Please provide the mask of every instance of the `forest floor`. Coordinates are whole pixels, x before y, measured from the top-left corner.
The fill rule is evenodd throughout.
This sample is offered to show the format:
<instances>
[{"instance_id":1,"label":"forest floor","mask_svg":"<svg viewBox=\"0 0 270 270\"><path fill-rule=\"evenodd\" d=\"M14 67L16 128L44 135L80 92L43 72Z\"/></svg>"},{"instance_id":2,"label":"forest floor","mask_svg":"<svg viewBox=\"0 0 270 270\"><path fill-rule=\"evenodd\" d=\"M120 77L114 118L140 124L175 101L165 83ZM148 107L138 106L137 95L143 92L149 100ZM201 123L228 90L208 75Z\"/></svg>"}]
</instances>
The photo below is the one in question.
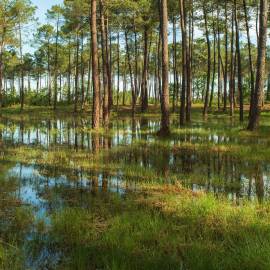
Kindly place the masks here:
<instances>
[{"instance_id":1,"label":"forest floor","mask_svg":"<svg viewBox=\"0 0 270 270\"><path fill-rule=\"evenodd\" d=\"M262 113L261 129L254 133L246 132L244 124L239 124L237 115L233 118L213 111L204 120L201 115L201 105L193 109L193 123L183 128L178 127L178 115L172 115L171 138L161 139L156 136L159 125L158 109L152 106L147 114L139 115L132 121L128 107L119 107L119 115L113 114L110 129L93 132L90 127L89 111L73 115L71 107L59 108L56 113L44 107L27 107L22 114L18 107L3 109L0 122L1 139L0 183L0 269L171 269L270 269L270 206L269 202L270 178L270 152L269 148L270 114L267 110Z\"/></svg>"}]
</instances>

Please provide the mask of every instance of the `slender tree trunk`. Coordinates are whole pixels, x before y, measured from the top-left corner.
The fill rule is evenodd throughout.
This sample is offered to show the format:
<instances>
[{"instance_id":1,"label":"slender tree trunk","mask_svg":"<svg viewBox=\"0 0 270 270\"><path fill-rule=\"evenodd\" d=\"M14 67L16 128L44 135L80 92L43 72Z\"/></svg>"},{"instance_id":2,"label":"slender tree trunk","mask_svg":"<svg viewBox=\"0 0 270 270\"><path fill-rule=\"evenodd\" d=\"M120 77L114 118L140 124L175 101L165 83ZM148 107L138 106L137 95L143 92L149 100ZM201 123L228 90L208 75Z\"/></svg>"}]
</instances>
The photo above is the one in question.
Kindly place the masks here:
<instances>
[{"instance_id":1,"label":"slender tree trunk","mask_svg":"<svg viewBox=\"0 0 270 270\"><path fill-rule=\"evenodd\" d=\"M225 1L225 57L224 80L224 88L223 105L223 111L226 112L227 110L227 91L228 73L228 16L227 5L227 1Z\"/></svg>"},{"instance_id":2,"label":"slender tree trunk","mask_svg":"<svg viewBox=\"0 0 270 270\"><path fill-rule=\"evenodd\" d=\"M237 57L238 75L238 85L239 101L240 119L241 122L245 121L244 120L244 106L243 99L242 74L242 64L240 46L240 35L239 31L238 20L237 7L236 0L234 0L235 10L235 17L236 35L236 49Z\"/></svg>"},{"instance_id":3,"label":"slender tree trunk","mask_svg":"<svg viewBox=\"0 0 270 270\"><path fill-rule=\"evenodd\" d=\"M79 84L79 36L78 31L77 29L76 38L76 65L75 82L75 86L74 103L74 110L75 114L77 112L78 102L78 96L79 90L78 92Z\"/></svg>"},{"instance_id":4,"label":"slender tree trunk","mask_svg":"<svg viewBox=\"0 0 270 270\"><path fill-rule=\"evenodd\" d=\"M213 59L214 57L213 68L212 80L211 91L210 100L209 104L209 108L212 108L213 99L214 95L215 80L216 72L216 34L215 23L213 23L213 34L214 42L213 46L214 52L213 52L214 54Z\"/></svg>"},{"instance_id":5,"label":"slender tree trunk","mask_svg":"<svg viewBox=\"0 0 270 270\"><path fill-rule=\"evenodd\" d=\"M136 115L135 114L136 102L136 89L135 89L133 76L132 69L131 58L129 46L128 39L128 33L126 30L125 33L126 48L127 56L129 69L130 79L131 86L132 98L132 116Z\"/></svg>"},{"instance_id":6,"label":"slender tree trunk","mask_svg":"<svg viewBox=\"0 0 270 270\"><path fill-rule=\"evenodd\" d=\"M160 24L160 28L158 40L157 52L158 62L158 68L157 72L158 82L158 98L161 103L161 95L162 89L161 72L161 52L160 54L161 48L161 22ZM160 16L161 18L161 15Z\"/></svg>"},{"instance_id":7,"label":"slender tree trunk","mask_svg":"<svg viewBox=\"0 0 270 270\"><path fill-rule=\"evenodd\" d=\"M259 119L261 110L263 94L264 83L265 67L266 49L267 35L268 8L268 0L260 0L260 24L259 33L258 46L257 67L257 71L255 88L254 95L254 102L252 102L253 106L252 105L251 111L248 128L251 131L256 129L259 125Z\"/></svg>"},{"instance_id":8,"label":"slender tree trunk","mask_svg":"<svg viewBox=\"0 0 270 270\"><path fill-rule=\"evenodd\" d=\"M81 37L81 109L84 109L85 97L85 87L84 82L85 70L83 54L84 50L84 33L82 29L81 32L82 30Z\"/></svg>"},{"instance_id":9,"label":"slender tree trunk","mask_svg":"<svg viewBox=\"0 0 270 270\"><path fill-rule=\"evenodd\" d=\"M187 70L186 90L186 121L189 122L191 121L191 114L192 94L192 53L193 33L193 2L194 1L190 0L189 5L190 3L190 7L189 24L189 33L186 58L187 64L186 66Z\"/></svg>"},{"instance_id":10,"label":"slender tree trunk","mask_svg":"<svg viewBox=\"0 0 270 270\"><path fill-rule=\"evenodd\" d=\"M220 103L221 95L221 90L222 86L221 77L221 52L220 35L220 21L219 14L220 16L219 7L218 5L217 15L218 27L217 32L218 30L218 110L220 110L220 106L221 102Z\"/></svg>"},{"instance_id":11,"label":"slender tree trunk","mask_svg":"<svg viewBox=\"0 0 270 270\"><path fill-rule=\"evenodd\" d=\"M104 5L104 1L100 0L100 4L101 24L101 36L102 52L103 72L103 123L105 127L107 127L109 122L109 95L108 76L108 68L109 62L108 64L109 58L107 48L107 39L105 27L105 22Z\"/></svg>"},{"instance_id":12,"label":"slender tree trunk","mask_svg":"<svg viewBox=\"0 0 270 270\"><path fill-rule=\"evenodd\" d=\"M136 100L139 94L138 79L138 51L137 32L135 22L135 18L134 20L134 26L133 24L134 31L133 29L134 33L134 37L135 41L134 39L135 45L134 43L135 49L135 66L134 79L134 83L136 98Z\"/></svg>"},{"instance_id":13,"label":"slender tree trunk","mask_svg":"<svg viewBox=\"0 0 270 270\"><path fill-rule=\"evenodd\" d=\"M176 106L177 85L176 84L176 62L177 56L176 39L176 18L174 15L173 20L173 83L174 81L173 88L173 112L175 112Z\"/></svg>"},{"instance_id":14,"label":"slender tree trunk","mask_svg":"<svg viewBox=\"0 0 270 270\"><path fill-rule=\"evenodd\" d=\"M161 0L162 26L161 24L162 42L162 90L161 109L162 113L161 122L161 129L159 133L160 135L165 136L169 135L170 131L169 109L169 92L168 77L169 67L168 46L168 17L167 4L167 0Z\"/></svg>"},{"instance_id":15,"label":"slender tree trunk","mask_svg":"<svg viewBox=\"0 0 270 270\"><path fill-rule=\"evenodd\" d=\"M148 68L148 30L146 26L144 29L144 61L142 78L141 87L141 112L143 113L147 111L148 107L148 93L147 86Z\"/></svg>"},{"instance_id":16,"label":"slender tree trunk","mask_svg":"<svg viewBox=\"0 0 270 270\"><path fill-rule=\"evenodd\" d=\"M20 65L21 63L20 72L21 77L20 98L20 104L21 102L20 107L22 111L24 108L24 72L23 61L22 44L22 36L21 29L21 25L19 22L19 38L20 54Z\"/></svg>"},{"instance_id":17,"label":"slender tree trunk","mask_svg":"<svg viewBox=\"0 0 270 270\"><path fill-rule=\"evenodd\" d=\"M70 104L71 100L71 46L70 37L69 40L69 45L68 43L69 49L68 65L68 91L67 96L68 100L68 104Z\"/></svg>"},{"instance_id":18,"label":"slender tree trunk","mask_svg":"<svg viewBox=\"0 0 270 270\"><path fill-rule=\"evenodd\" d=\"M186 120L187 122L191 122L191 113L192 101L193 81L193 49L194 29L194 15L193 4L193 0L190 0L189 5L190 3L190 7L189 26L189 36L188 40L189 40L188 44L187 63L187 84L186 111Z\"/></svg>"},{"instance_id":19,"label":"slender tree trunk","mask_svg":"<svg viewBox=\"0 0 270 270\"><path fill-rule=\"evenodd\" d=\"M97 10L96 1L97 0L91 0L91 33L92 55L92 69L93 91L93 100L92 121L92 125L93 129L99 129L100 125L100 98L99 77L98 56L97 34L96 15Z\"/></svg>"},{"instance_id":20,"label":"slender tree trunk","mask_svg":"<svg viewBox=\"0 0 270 270\"><path fill-rule=\"evenodd\" d=\"M230 82L229 91L230 109L230 116L233 116L234 112L234 94L235 78L235 74L234 55L234 32L235 12L233 8L232 12L231 25L231 53L230 72Z\"/></svg>"},{"instance_id":21,"label":"slender tree trunk","mask_svg":"<svg viewBox=\"0 0 270 270\"><path fill-rule=\"evenodd\" d=\"M89 52L88 67L88 80L87 85L86 98L86 102L89 102L90 100L91 92L92 88L91 77L91 67L92 63L91 50L91 39L89 36L89 44L90 44L89 48ZM91 33L91 28L90 31Z\"/></svg>"},{"instance_id":22,"label":"slender tree trunk","mask_svg":"<svg viewBox=\"0 0 270 270\"><path fill-rule=\"evenodd\" d=\"M119 102L120 86L120 34L118 31L117 36L117 112L119 108Z\"/></svg>"},{"instance_id":23,"label":"slender tree trunk","mask_svg":"<svg viewBox=\"0 0 270 270\"><path fill-rule=\"evenodd\" d=\"M57 102L58 88L57 84L58 74L58 46L59 32L59 28L60 16L58 13L57 18L56 35L55 52L55 59L54 82L54 104L53 109L56 110Z\"/></svg>"},{"instance_id":24,"label":"slender tree trunk","mask_svg":"<svg viewBox=\"0 0 270 270\"><path fill-rule=\"evenodd\" d=\"M254 99L253 97L254 93L254 83L255 85L254 71L252 58L251 47L251 41L249 27L250 27L248 21L248 14L247 9L246 0L243 0L243 4L245 16L245 21L247 36L248 46L249 62L250 80L251 94L250 103L252 103ZM252 106L253 105L250 105L250 109ZM250 114L252 112L249 112L249 116Z\"/></svg>"},{"instance_id":25,"label":"slender tree trunk","mask_svg":"<svg viewBox=\"0 0 270 270\"><path fill-rule=\"evenodd\" d=\"M126 96L127 81L126 76L126 72L127 60L125 56L124 72L123 87L123 92L122 101L122 105L125 106Z\"/></svg>"},{"instance_id":26,"label":"slender tree trunk","mask_svg":"<svg viewBox=\"0 0 270 270\"><path fill-rule=\"evenodd\" d=\"M207 44L208 56L207 54L208 59L207 72L207 80L205 97L203 113L203 115L206 115L208 112L209 95L210 85L211 67L211 45L210 40L208 27L208 23L207 16L206 7L204 7L203 10L204 17L205 31L206 38Z\"/></svg>"},{"instance_id":27,"label":"slender tree trunk","mask_svg":"<svg viewBox=\"0 0 270 270\"><path fill-rule=\"evenodd\" d=\"M52 93L51 88L51 74L50 59L50 40L48 40L47 43L47 64L48 80L48 98L49 106L51 106L51 91Z\"/></svg>"},{"instance_id":28,"label":"slender tree trunk","mask_svg":"<svg viewBox=\"0 0 270 270\"><path fill-rule=\"evenodd\" d=\"M180 116L180 124L181 126L185 124L185 109L187 86L187 63L187 42L186 23L186 12L185 1L183 0L179 0L180 12L180 20L182 36L182 88L181 97Z\"/></svg>"},{"instance_id":29,"label":"slender tree trunk","mask_svg":"<svg viewBox=\"0 0 270 270\"><path fill-rule=\"evenodd\" d=\"M109 101L108 114L110 114L110 112L114 104L113 99L113 89L112 84L113 86L112 74L113 70L112 57L112 34L110 31L110 47L109 49L108 38L109 34L108 21L108 16L106 16L105 19L105 34L106 38L105 43L107 58L107 63L106 68L108 79L108 97Z\"/></svg>"}]
</instances>

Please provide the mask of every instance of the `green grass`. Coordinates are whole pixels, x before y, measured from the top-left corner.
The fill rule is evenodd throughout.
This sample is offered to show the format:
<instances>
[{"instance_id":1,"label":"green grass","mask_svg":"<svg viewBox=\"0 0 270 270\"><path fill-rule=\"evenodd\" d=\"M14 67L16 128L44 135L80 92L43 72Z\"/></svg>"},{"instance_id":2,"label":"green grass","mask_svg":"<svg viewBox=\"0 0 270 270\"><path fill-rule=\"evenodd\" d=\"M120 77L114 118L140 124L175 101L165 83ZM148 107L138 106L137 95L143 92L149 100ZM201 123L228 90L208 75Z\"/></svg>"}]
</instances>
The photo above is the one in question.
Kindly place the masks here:
<instances>
[{"instance_id":1,"label":"green grass","mask_svg":"<svg viewBox=\"0 0 270 270\"><path fill-rule=\"evenodd\" d=\"M261 175L258 167L270 161L269 112L263 112L262 117L261 128L255 133L246 132L244 124L239 124L236 116L232 118L225 114L209 113L207 120L201 117L201 109L198 105L193 112L193 123L184 127L172 126L171 137L162 140L156 136L157 127L146 127L144 119L137 116L136 123L142 124L141 130L134 132L129 126L126 108L121 108L119 115L113 114L113 124L120 128L93 130L84 124L85 119L90 119L90 109L73 116L71 107L61 107L55 112L44 107L29 107L21 114L18 108L6 108L2 110L2 118L0 129L12 133L22 123L25 134L39 127L39 132L45 134L49 133L52 142L50 146L14 144L10 142L3 143L0 158L1 177L0 182L0 269L24 269L29 256L38 257L43 249L48 250L53 254L60 254L61 258L52 269L177 269L227 269L270 269L270 203L266 200L259 203L256 199L251 202L243 198L232 202L227 200L225 194L216 196L199 192L193 192L186 188L194 184L204 187L209 179L205 166L207 159L215 161L217 157L222 166L226 160L235 164L236 176L241 174L241 162L250 164L250 171L244 171L254 177ZM54 183L45 187L42 181L38 182L34 176L31 180L40 198L48 204L44 218L35 216L35 208L23 203L18 195L20 179L7 177L6 173L17 164L34 167L42 177L55 179ZM63 145L53 142L59 131L52 125L50 132L42 121L49 118L55 120L59 118L70 123L76 122L75 133L86 136L95 136L101 139L100 148L95 152L86 148ZM211 172L211 187L236 192L242 188L241 181L231 181L230 177L214 168ZM117 176L120 180L120 186L127 190L124 194L112 194L105 188L101 191L91 185L91 181L96 180L99 175L106 175L110 185L110 179ZM192 171L184 164L181 173L178 167L182 165L182 154L189 158L196 154L198 166ZM160 116L157 108L151 107L149 112L142 117L158 120ZM101 143L107 140L113 142L117 139L118 133L123 143L115 145L110 149ZM62 176L67 176L70 186L61 185L56 179ZM80 187L81 174L89 180L89 186ZM218 143L213 139L218 136L227 140ZM177 120L178 115L174 114L171 119ZM62 135L67 136L67 128ZM174 157L178 162L170 162ZM132 143L127 141L133 136Z\"/></svg>"},{"instance_id":2,"label":"green grass","mask_svg":"<svg viewBox=\"0 0 270 270\"><path fill-rule=\"evenodd\" d=\"M218 200L210 195L202 194L198 195L181 188L177 189L173 186L150 186L144 185L145 191L141 193L128 195L124 201L116 196L97 196L89 202L89 208L70 207L52 215L52 223L49 234L58 250L64 251L64 260L58 269L270 269L270 227L269 204L262 205L245 202L240 206L232 204L225 200Z\"/></svg>"}]
</instances>

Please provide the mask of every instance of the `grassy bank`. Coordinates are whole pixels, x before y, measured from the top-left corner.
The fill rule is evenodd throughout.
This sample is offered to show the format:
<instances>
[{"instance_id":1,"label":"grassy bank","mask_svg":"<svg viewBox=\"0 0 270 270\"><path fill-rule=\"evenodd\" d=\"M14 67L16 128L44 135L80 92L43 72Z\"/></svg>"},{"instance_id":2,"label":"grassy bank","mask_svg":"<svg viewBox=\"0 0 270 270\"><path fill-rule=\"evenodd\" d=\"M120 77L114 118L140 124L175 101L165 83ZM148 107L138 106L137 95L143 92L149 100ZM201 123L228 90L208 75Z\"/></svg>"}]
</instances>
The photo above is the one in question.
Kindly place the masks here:
<instances>
[{"instance_id":1,"label":"grassy bank","mask_svg":"<svg viewBox=\"0 0 270 270\"><path fill-rule=\"evenodd\" d=\"M178 186L153 186L145 185L140 193L126 195L124 199L116 195L107 194L106 196L97 194L93 197L88 197L85 202L88 206L83 208L72 205L62 211L56 212L52 215L52 223L48 232L55 249L64 253L64 259L58 269L227 269L270 269L270 251L270 205L266 204L262 205L245 202L240 206L233 204L221 199L217 200L211 195L193 193Z\"/></svg>"}]
</instances>

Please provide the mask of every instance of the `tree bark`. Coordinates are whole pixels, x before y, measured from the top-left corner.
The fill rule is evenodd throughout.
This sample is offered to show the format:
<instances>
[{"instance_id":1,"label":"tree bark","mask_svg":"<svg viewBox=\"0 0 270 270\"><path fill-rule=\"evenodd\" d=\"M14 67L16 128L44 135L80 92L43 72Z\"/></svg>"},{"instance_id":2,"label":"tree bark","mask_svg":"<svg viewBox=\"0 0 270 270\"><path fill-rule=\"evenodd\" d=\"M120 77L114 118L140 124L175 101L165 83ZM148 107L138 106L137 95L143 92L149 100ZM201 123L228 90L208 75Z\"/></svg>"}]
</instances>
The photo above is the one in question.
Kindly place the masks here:
<instances>
[{"instance_id":1,"label":"tree bark","mask_svg":"<svg viewBox=\"0 0 270 270\"><path fill-rule=\"evenodd\" d=\"M206 8L204 5L203 10L204 20L205 28L205 32L207 44L208 57L207 74L207 79L206 88L205 99L204 104L203 115L206 115L208 112L209 95L210 87L211 66L211 45L210 40L208 27L208 23L207 16Z\"/></svg>"},{"instance_id":2,"label":"tree bark","mask_svg":"<svg viewBox=\"0 0 270 270\"><path fill-rule=\"evenodd\" d=\"M231 25L231 53L230 72L230 79L229 92L230 110L230 116L233 116L234 110L234 95L235 75L234 55L234 32L235 12L233 8L232 12Z\"/></svg>"},{"instance_id":3,"label":"tree bark","mask_svg":"<svg viewBox=\"0 0 270 270\"><path fill-rule=\"evenodd\" d=\"M103 123L105 127L107 127L109 122L109 93L108 78L108 74L109 70L108 69L109 61L109 57L108 53L107 46L108 41L105 28L105 22L104 5L104 1L100 0L100 5L101 25L101 43L102 49L103 75Z\"/></svg>"},{"instance_id":4,"label":"tree bark","mask_svg":"<svg viewBox=\"0 0 270 270\"><path fill-rule=\"evenodd\" d=\"M237 6L236 1L234 1L235 9L235 17L236 35L236 48L237 58L238 76L238 84L239 102L239 108L240 116L239 114L240 120L242 123L244 120L244 110L243 105L244 107L243 99L242 74L242 64L240 46L240 38L238 22Z\"/></svg>"},{"instance_id":5,"label":"tree bark","mask_svg":"<svg viewBox=\"0 0 270 270\"><path fill-rule=\"evenodd\" d=\"M91 29L92 57L92 69L93 91L93 100L92 121L92 125L93 129L99 129L100 125L100 97L99 78L98 57L97 35L96 15L97 9L96 4L96 0L91 0Z\"/></svg>"},{"instance_id":6,"label":"tree bark","mask_svg":"<svg viewBox=\"0 0 270 270\"><path fill-rule=\"evenodd\" d=\"M125 33L126 48L127 56L129 69L130 79L131 86L132 98L132 116L136 115L135 114L136 102L137 95L136 94L136 89L135 89L133 76L132 69L131 58L129 46L128 39L128 33L126 30Z\"/></svg>"},{"instance_id":7,"label":"tree bark","mask_svg":"<svg viewBox=\"0 0 270 270\"><path fill-rule=\"evenodd\" d=\"M144 30L144 59L143 70L141 86L141 112L143 113L147 111L148 107L148 91L147 86L148 68L148 29L145 25Z\"/></svg>"},{"instance_id":8,"label":"tree bark","mask_svg":"<svg viewBox=\"0 0 270 270\"><path fill-rule=\"evenodd\" d=\"M165 136L169 135L170 131L169 107L169 94L168 75L169 67L168 46L168 17L167 4L167 0L161 0L162 26L161 24L162 42L162 90L161 109L162 113L161 122L161 128L159 134L163 136Z\"/></svg>"},{"instance_id":9,"label":"tree bark","mask_svg":"<svg viewBox=\"0 0 270 270\"><path fill-rule=\"evenodd\" d=\"M186 23L186 12L185 1L183 0L179 0L180 12L180 20L182 36L182 88L181 97L180 116L180 124L181 126L185 124L185 109L187 86L187 82L186 84L187 78L187 42Z\"/></svg>"},{"instance_id":10,"label":"tree bark","mask_svg":"<svg viewBox=\"0 0 270 270\"><path fill-rule=\"evenodd\" d=\"M250 82L251 94L250 103L252 103L254 99L253 100L254 90L254 82L255 84L254 71L253 64L251 50L251 41L249 27L248 18L247 9L246 0L243 0L243 4L245 16L245 21L247 36L248 46L249 62L250 78ZM251 104L250 109L252 106ZM249 114L251 113L250 111Z\"/></svg>"},{"instance_id":11,"label":"tree bark","mask_svg":"<svg viewBox=\"0 0 270 270\"><path fill-rule=\"evenodd\" d=\"M225 64L224 71L224 87L223 104L223 111L226 112L227 110L227 91L228 73L228 16L227 5L227 1L225 1L225 61L224 66Z\"/></svg>"},{"instance_id":12,"label":"tree bark","mask_svg":"<svg viewBox=\"0 0 270 270\"><path fill-rule=\"evenodd\" d=\"M266 51L267 33L268 8L268 0L260 0L260 24L259 33L258 46L257 67L257 71L255 89L253 99L254 97L254 102L252 102L253 106L252 106L249 120L248 129L252 131L258 128L259 124L259 119L261 111L264 84L265 66Z\"/></svg>"}]
</instances>

